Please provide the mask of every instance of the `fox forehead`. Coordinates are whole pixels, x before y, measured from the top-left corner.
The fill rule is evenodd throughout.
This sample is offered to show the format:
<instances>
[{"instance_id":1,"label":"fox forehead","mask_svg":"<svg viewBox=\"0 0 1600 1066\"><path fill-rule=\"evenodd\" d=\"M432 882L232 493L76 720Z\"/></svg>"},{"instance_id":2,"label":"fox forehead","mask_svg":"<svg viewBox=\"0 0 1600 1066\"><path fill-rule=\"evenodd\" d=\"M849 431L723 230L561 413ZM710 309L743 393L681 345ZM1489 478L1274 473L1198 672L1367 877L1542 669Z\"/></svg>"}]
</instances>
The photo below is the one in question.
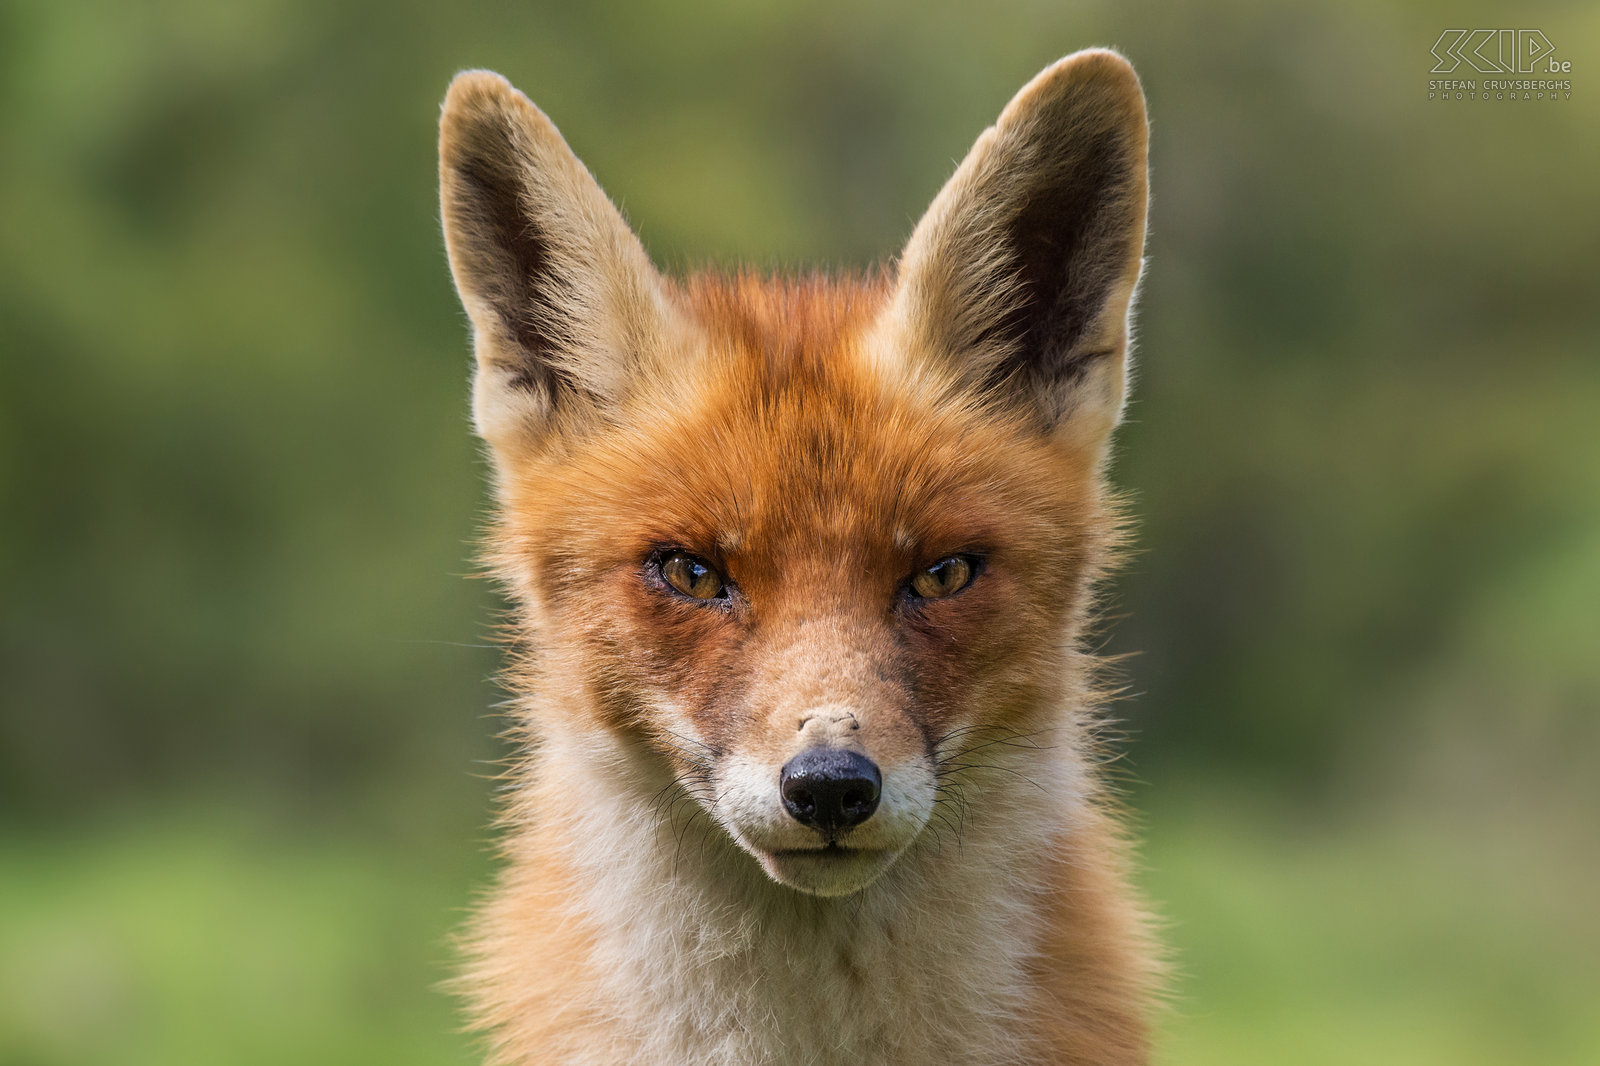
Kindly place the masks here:
<instances>
[{"instance_id":1,"label":"fox forehead","mask_svg":"<svg viewBox=\"0 0 1600 1066\"><path fill-rule=\"evenodd\" d=\"M527 457L506 483L504 521L520 556L544 561L548 592L583 580L584 573L635 564L656 548L678 547L712 558L743 586L804 577L815 588L815 571L848 574L855 582L897 580L913 567L955 552L977 550L1032 569L1077 553L1100 512L1091 464L1010 412L919 391L914 380L889 372L869 348L894 341L867 336L885 292L876 279L765 279L695 277L677 294L691 322L692 347L641 386L610 424L555 452Z\"/></svg>"}]
</instances>

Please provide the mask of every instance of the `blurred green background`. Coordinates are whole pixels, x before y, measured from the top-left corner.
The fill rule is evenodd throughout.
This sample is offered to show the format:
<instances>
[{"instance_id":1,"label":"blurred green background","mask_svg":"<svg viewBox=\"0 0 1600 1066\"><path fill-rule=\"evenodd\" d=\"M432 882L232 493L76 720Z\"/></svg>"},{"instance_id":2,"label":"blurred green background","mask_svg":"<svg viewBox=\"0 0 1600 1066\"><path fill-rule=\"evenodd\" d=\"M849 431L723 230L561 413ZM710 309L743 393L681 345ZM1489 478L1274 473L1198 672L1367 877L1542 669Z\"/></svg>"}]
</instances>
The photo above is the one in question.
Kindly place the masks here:
<instances>
[{"instance_id":1,"label":"blurred green background","mask_svg":"<svg viewBox=\"0 0 1600 1066\"><path fill-rule=\"evenodd\" d=\"M666 266L856 267L891 254L974 136L1037 68L1078 46L1119 45L1142 71L1153 115L1153 229L1140 324L1142 372L1116 475L1136 496L1142 550L1120 579L1110 651L1128 651L1129 796L1146 837L1143 880L1166 916L1180 971L1160 1047L1167 1064L1600 1063L1600 168L1600 6L1458 3L863 3L443 4L289 0L14 0L0 9L0 1055L5 1064L471 1063L447 996L448 933L485 877L495 722L494 589L469 575L485 482L466 419L467 334L443 262L435 202L434 116L450 74L467 65L500 69L547 109ZM1573 67L1573 96L1557 102L1428 102L1429 48L1444 28L1539 26Z\"/></svg>"}]
</instances>

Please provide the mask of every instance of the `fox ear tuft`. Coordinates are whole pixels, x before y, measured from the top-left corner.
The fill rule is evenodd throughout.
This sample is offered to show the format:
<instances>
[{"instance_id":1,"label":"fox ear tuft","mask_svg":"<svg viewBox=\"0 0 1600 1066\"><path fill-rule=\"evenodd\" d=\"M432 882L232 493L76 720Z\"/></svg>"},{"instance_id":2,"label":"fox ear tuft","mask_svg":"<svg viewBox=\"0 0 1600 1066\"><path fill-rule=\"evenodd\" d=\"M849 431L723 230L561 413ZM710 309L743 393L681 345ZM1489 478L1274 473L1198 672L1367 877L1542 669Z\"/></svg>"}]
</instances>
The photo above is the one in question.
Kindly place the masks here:
<instances>
[{"instance_id":1,"label":"fox ear tuft","mask_svg":"<svg viewBox=\"0 0 1600 1066\"><path fill-rule=\"evenodd\" d=\"M441 207L448 255L456 287L474 328L477 367L474 386L474 418L479 434L499 452L539 443L555 429L575 427L620 400L667 312L663 283L628 225L544 114L497 73L470 70L455 77L443 105L440 132Z\"/></svg>"},{"instance_id":2,"label":"fox ear tuft","mask_svg":"<svg viewBox=\"0 0 1600 1066\"><path fill-rule=\"evenodd\" d=\"M1147 124L1142 90L1130 63L1110 50L1089 50L1066 57L1040 73L1007 106L995 125L982 134L914 231L900 261L898 288L891 307L901 342L965 390L1030 405L1044 427L1100 448L1120 418L1125 390L1129 311L1142 262L1147 205Z\"/></svg>"}]
</instances>

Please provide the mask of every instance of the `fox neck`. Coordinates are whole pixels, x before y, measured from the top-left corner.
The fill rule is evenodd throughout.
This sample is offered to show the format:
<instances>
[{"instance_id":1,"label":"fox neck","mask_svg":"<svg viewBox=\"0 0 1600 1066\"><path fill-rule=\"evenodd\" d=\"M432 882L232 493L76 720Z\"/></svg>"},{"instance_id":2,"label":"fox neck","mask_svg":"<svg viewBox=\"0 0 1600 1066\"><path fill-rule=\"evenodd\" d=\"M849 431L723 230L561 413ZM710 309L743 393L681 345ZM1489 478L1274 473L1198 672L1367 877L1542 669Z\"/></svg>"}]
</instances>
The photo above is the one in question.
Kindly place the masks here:
<instances>
[{"instance_id":1,"label":"fox neck","mask_svg":"<svg viewBox=\"0 0 1600 1066\"><path fill-rule=\"evenodd\" d=\"M1088 771L1065 754L1077 749L1065 739L1011 751L965 789L981 801L940 814L880 880L851 896L831 900L808 896L770 880L691 799L675 796L671 779L643 747L611 733L553 734L541 751L534 804L547 841L564 851L574 882L569 916L592 931L588 984L607 1014L632 1031L638 1060L659 1063L821 1062L818 1049L898 1049L893 1061L1004 1062L1020 1055L1018 1019L1028 1000L1027 961L1036 954L1046 865L1085 797Z\"/></svg>"}]
</instances>

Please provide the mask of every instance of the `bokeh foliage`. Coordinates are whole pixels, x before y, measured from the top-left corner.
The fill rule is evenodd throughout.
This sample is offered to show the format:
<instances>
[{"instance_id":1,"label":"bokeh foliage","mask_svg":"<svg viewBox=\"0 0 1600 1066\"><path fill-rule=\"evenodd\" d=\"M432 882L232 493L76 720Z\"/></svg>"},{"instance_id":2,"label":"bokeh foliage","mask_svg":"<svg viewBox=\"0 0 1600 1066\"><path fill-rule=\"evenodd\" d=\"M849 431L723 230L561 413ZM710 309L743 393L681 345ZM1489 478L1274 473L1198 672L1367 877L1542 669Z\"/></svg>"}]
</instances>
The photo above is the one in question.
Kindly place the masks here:
<instances>
[{"instance_id":1,"label":"bokeh foliage","mask_svg":"<svg viewBox=\"0 0 1600 1066\"><path fill-rule=\"evenodd\" d=\"M1185 995L1204 1013L1174 1023L1185 1061L1314 1061L1282 1049L1313 1040L1333 1049L1319 1061L1593 1061L1573 990L1595 992L1596 922L1569 889L1594 875L1600 749L1600 9L1571 3L1520 12L1575 63L1571 101L1429 103L1427 50L1444 26L1499 24L1492 5L1223 3L375 4L372 0L23 0L0 8L0 1059L54 1062L453 1061L448 1005L425 989L477 859L495 689L487 583L466 578L485 501L465 414L465 326L443 268L434 187L434 114L450 74L493 66L530 92L671 269L743 261L773 269L857 269L890 255L978 130L1034 70L1091 42L1122 47L1145 78L1154 121L1151 262L1140 312L1140 373L1117 480L1133 495L1141 551L1120 581L1108 650L1134 652L1120 710L1133 735L1134 800L1152 811L1152 883L1191 949ZM1328 1013L1406 1024L1348 994L1366 978L1318 951L1322 917L1372 967L1420 958L1388 987L1435 990L1433 1031L1342 1056ZM1516 993L1488 1013L1450 980L1499 966ZM1274 989L1272 966L1313 967L1293 1009L1237 989ZM1242 941L1254 922L1290 931L1292 951ZM1466 855L1514 882L1464 877Z\"/></svg>"}]
</instances>

